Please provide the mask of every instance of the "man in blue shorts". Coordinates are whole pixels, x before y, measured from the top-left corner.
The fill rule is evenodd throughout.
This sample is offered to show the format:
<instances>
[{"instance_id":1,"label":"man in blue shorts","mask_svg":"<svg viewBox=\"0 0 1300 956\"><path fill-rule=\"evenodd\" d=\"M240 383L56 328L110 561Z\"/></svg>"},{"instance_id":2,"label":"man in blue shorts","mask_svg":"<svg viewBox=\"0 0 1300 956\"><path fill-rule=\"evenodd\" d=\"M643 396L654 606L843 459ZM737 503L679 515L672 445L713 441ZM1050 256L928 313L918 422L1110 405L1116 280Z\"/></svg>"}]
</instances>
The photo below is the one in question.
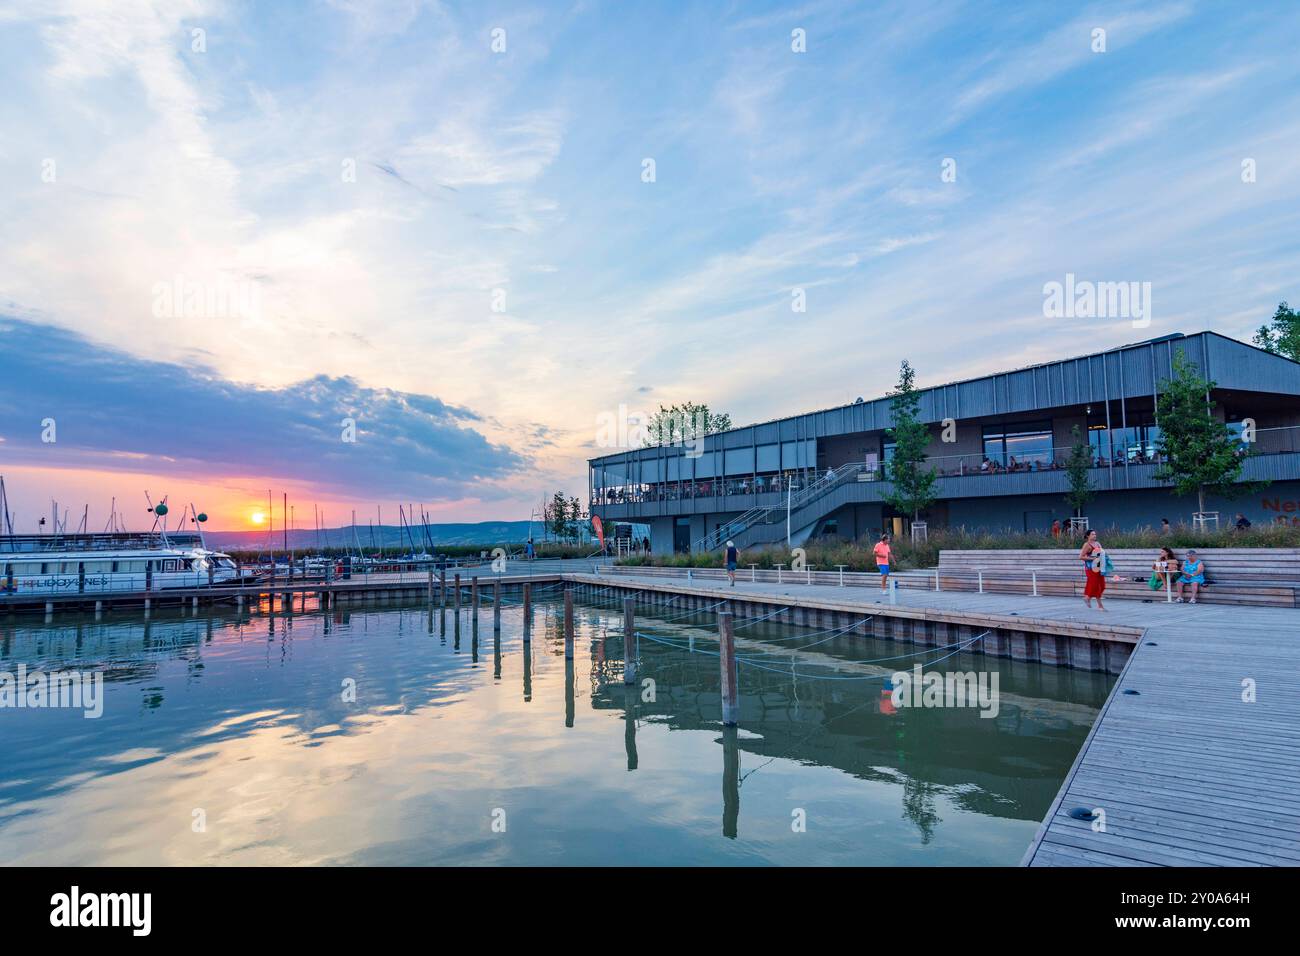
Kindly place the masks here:
<instances>
[{"instance_id":1,"label":"man in blue shorts","mask_svg":"<svg viewBox=\"0 0 1300 956\"><path fill-rule=\"evenodd\" d=\"M726 542L726 552L725 557L726 565L730 586L735 586L735 576L738 559L738 550L731 539Z\"/></svg>"}]
</instances>

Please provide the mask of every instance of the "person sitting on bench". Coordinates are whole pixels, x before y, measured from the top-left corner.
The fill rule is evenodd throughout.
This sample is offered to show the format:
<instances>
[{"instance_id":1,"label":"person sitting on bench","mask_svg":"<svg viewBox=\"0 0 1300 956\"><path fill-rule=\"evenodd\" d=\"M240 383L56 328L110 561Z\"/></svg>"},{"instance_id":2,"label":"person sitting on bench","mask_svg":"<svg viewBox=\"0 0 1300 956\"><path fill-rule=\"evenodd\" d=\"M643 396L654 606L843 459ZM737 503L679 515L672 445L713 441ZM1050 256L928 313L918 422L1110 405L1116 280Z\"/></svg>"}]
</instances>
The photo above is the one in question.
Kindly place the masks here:
<instances>
[{"instance_id":1,"label":"person sitting on bench","mask_svg":"<svg viewBox=\"0 0 1300 956\"><path fill-rule=\"evenodd\" d=\"M1177 574L1180 570L1181 564L1174 551L1166 545L1160 549L1160 554L1152 566L1154 577L1159 583L1153 586L1152 590L1159 590L1174 581L1173 577L1166 572Z\"/></svg>"},{"instance_id":2,"label":"person sitting on bench","mask_svg":"<svg viewBox=\"0 0 1300 956\"><path fill-rule=\"evenodd\" d=\"M1196 550L1188 550L1187 560L1182 565L1181 574L1177 584L1177 603L1183 603L1183 589L1185 585L1190 585L1190 599L1187 603L1196 604L1200 587L1205 586L1205 568L1204 563L1198 556Z\"/></svg>"}]
</instances>

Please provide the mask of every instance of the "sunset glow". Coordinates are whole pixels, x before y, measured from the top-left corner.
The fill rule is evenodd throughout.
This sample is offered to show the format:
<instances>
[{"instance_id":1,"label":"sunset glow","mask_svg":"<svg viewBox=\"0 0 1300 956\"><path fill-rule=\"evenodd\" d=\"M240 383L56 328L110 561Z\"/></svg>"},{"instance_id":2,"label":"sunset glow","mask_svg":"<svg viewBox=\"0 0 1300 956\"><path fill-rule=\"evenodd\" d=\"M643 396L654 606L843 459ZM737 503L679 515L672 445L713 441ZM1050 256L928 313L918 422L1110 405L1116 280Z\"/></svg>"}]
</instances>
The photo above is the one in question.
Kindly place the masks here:
<instances>
[{"instance_id":1,"label":"sunset glow","mask_svg":"<svg viewBox=\"0 0 1300 956\"><path fill-rule=\"evenodd\" d=\"M252 524L259 526L265 523L266 517L264 513L260 511L255 511L249 516Z\"/></svg>"}]
</instances>

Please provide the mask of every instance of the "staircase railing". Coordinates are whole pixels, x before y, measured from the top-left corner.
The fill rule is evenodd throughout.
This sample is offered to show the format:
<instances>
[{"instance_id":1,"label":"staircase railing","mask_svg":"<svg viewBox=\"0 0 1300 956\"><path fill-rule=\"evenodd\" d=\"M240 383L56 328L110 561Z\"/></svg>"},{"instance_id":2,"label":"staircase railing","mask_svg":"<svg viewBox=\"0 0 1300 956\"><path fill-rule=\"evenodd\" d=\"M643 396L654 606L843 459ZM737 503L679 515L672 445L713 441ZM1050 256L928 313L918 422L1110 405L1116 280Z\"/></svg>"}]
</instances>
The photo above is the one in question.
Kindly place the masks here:
<instances>
[{"instance_id":1,"label":"staircase railing","mask_svg":"<svg viewBox=\"0 0 1300 956\"><path fill-rule=\"evenodd\" d=\"M704 537L693 543L692 551L706 551L719 549L725 542L757 524L773 524L785 520L786 514L791 514L834 489L859 477L866 469L865 462L845 465L815 480L796 492L787 492L787 500L777 505L754 508L723 524Z\"/></svg>"}]
</instances>

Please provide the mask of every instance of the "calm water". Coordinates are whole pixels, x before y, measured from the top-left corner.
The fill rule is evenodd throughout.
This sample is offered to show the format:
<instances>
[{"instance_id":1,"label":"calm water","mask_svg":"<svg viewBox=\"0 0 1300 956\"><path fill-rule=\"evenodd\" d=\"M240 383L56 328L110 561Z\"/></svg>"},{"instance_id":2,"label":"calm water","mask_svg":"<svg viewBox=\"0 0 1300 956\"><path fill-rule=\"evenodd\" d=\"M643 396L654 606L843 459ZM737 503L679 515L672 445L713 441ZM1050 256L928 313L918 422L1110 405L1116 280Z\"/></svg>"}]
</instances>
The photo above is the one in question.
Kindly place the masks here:
<instances>
[{"instance_id":1,"label":"calm water","mask_svg":"<svg viewBox=\"0 0 1300 956\"><path fill-rule=\"evenodd\" d=\"M12 864L1015 864L1028 844L1109 690L1111 677L960 654L939 667L1000 672L999 716L981 719L975 709L903 709L891 714L879 680L825 679L881 674L913 663L862 664L916 648L760 623L738 630L738 652L768 668L742 667L740 731L722 730L712 614L666 620L641 610L637 626L684 648L641 641L642 677L654 680L653 703L621 685L621 613L610 605L579 605L577 658L567 681L558 607L540 602L533 610L531 654L522 642L522 611L507 606L496 655L490 608L480 619L477 643L466 611L457 636L454 616L413 606L298 613L156 612L150 621L124 611L94 619L0 617L0 669L105 669L103 717L85 720L78 710L0 709L0 860ZM348 680L355 681L356 702L343 699ZM797 810L806 817L806 832L794 832Z\"/></svg>"}]
</instances>

